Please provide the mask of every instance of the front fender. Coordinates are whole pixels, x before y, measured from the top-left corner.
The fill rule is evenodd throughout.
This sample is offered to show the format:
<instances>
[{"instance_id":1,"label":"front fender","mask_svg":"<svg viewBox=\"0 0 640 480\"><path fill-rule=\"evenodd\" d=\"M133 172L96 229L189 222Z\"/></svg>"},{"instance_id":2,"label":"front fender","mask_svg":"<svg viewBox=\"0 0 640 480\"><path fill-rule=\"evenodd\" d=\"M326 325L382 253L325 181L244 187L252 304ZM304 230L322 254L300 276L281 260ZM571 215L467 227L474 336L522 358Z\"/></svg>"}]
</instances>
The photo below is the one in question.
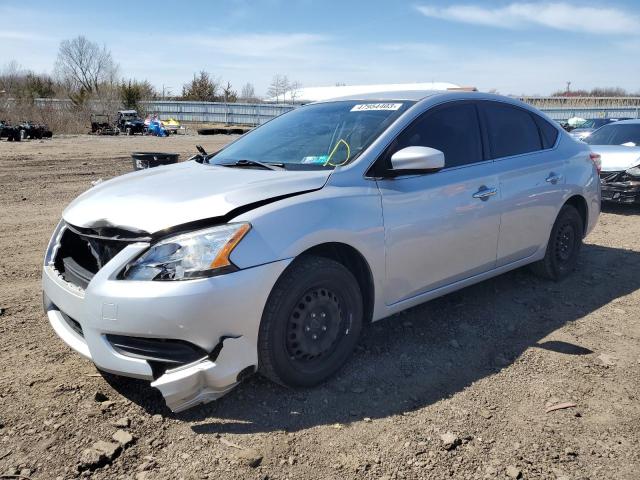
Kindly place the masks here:
<instances>
[{"instance_id":1,"label":"front fender","mask_svg":"<svg viewBox=\"0 0 640 480\"><path fill-rule=\"evenodd\" d=\"M352 247L361 253L368 264L373 277L375 291L381 293L385 276L385 244L383 219L379 192L375 182L365 182L358 186L326 186L320 190L282 200L247 212L233 219L232 221L249 221L253 227L232 253L230 257L231 261L241 269L275 261L294 258L309 249L318 245L332 242L343 243Z\"/></svg>"}]
</instances>

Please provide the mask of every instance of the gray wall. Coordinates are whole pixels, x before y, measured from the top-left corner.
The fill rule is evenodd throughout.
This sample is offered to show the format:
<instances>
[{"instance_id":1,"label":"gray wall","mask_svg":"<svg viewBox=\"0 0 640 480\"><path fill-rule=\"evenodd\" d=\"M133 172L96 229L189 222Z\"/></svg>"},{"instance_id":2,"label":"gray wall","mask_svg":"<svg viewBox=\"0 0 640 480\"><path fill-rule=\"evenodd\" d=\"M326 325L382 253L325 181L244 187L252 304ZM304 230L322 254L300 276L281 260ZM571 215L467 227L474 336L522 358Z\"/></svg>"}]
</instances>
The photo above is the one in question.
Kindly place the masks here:
<instances>
[{"instance_id":1,"label":"gray wall","mask_svg":"<svg viewBox=\"0 0 640 480\"><path fill-rule=\"evenodd\" d=\"M272 118L293 109L296 105L274 104L254 104L162 100L141 102L141 107L148 113L158 113L161 119L174 118L182 122L222 123L233 125L260 125ZM634 97L608 98L574 97L524 97L522 100L540 109L556 120L564 120L576 116L588 119L593 118L619 118L623 117L640 118L640 98ZM56 109L73 108L71 101L56 99L36 99L35 102L38 107ZM96 112L106 111L115 113L119 106L94 103L89 107Z\"/></svg>"},{"instance_id":2,"label":"gray wall","mask_svg":"<svg viewBox=\"0 0 640 480\"><path fill-rule=\"evenodd\" d=\"M146 101L140 103L148 113L158 113L161 119L174 118L180 121L193 122L220 123L246 125L259 125L274 117L293 109L293 105L275 104L255 104L181 101L166 101Z\"/></svg>"}]
</instances>

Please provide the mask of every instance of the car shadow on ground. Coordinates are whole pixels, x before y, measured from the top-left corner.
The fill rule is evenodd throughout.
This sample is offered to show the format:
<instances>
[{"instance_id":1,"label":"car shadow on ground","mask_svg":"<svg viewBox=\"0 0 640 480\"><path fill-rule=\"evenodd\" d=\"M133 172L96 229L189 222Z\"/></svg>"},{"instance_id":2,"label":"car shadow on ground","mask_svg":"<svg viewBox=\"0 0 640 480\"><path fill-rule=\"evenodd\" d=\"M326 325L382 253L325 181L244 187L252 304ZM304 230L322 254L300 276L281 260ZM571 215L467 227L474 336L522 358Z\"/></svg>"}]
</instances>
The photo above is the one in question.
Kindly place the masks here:
<instances>
[{"instance_id":1,"label":"car shadow on ground","mask_svg":"<svg viewBox=\"0 0 640 480\"><path fill-rule=\"evenodd\" d=\"M640 214L640 205L634 204L623 204L608 202L603 202L601 206L602 212L614 214L619 215L623 215L627 216L631 215L635 216Z\"/></svg>"},{"instance_id":2,"label":"car shadow on ground","mask_svg":"<svg viewBox=\"0 0 640 480\"><path fill-rule=\"evenodd\" d=\"M353 357L339 374L321 386L305 389L289 389L274 384L257 375L249 379L219 400L178 414L170 413L159 393L143 382L107 375L107 380L118 391L151 413L158 413L192 423L192 430L200 434L296 431L323 424L347 423L365 418L382 418L421 408L459 392L474 382L496 373L513 362L528 348L539 348L567 355L596 355L585 346L543 339L558 328L575 321L611 302L640 288L640 252L585 244L577 271L563 282L546 281L533 276L525 267L432 301L371 325L365 333Z\"/></svg>"}]
</instances>

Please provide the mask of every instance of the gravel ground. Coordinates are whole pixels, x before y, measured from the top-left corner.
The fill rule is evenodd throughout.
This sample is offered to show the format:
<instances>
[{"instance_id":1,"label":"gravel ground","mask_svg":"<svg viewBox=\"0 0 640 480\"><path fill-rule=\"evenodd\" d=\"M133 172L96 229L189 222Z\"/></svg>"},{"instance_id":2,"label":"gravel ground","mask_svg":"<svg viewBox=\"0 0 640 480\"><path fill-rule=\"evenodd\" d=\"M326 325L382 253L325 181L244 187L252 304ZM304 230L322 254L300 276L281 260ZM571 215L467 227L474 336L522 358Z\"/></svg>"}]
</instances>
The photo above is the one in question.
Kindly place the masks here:
<instances>
[{"instance_id":1,"label":"gravel ground","mask_svg":"<svg viewBox=\"0 0 640 480\"><path fill-rule=\"evenodd\" d=\"M640 273L640 209L607 207L596 229L586 240L578 270L563 283L540 281L524 268L447 296L372 325L364 335L353 358L338 376L316 389L288 390L255 376L218 401L177 415L168 411L159 393L144 382L99 374L93 366L66 347L52 331L41 309L40 267L46 243L66 204L98 178L106 178L131 171L130 151L141 150L175 151L188 158L197 142L213 152L231 137L196 137L146 138L70 136L18 144L0 142L0 443L0 473L14 478L61 479L81 477L100 479L245 479L414 478L637 479L640 466ZM575 406L547 412L548 408L565 403Z\"/></svg>"}]
</instances>

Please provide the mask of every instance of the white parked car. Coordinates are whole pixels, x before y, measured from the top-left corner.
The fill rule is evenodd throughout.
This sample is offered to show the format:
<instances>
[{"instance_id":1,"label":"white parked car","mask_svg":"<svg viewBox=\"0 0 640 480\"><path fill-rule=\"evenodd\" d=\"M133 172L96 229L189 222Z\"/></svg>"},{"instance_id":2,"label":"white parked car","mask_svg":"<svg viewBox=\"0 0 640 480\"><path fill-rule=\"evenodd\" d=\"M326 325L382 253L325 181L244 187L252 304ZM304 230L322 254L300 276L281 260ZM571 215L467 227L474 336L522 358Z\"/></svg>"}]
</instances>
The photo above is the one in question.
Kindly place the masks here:
<instances>
[{"instance_id":1,"label":"white parked car","mask_svg":"<svg viewBox=\"0 0 640 480\"><path fill-rule=\"evenodd\" d=\"M603 200L613 202L625 204L640 204L640 120L627 120L609 124L601 128L584 140L590 146L593 152L601 157L601 184Z\"/></svg>"},{"instance_id":2,"label":"white parked car","mask_svg":"<svg viewBox=\"0 0 640 480\"><path fill-rule=\"evenodd\" d=\"M200 154L195 160L124 175L92 187L69 205L48 246L43 269L44 304L52 327L67 344L107 372L150 380L175 411L220 397L249 375L257 372L288 386L314 386L336 372L349 359L364 325L455 290L528 264L546 278L561 279L575 267L582 240L596 224L600 209L598 170L587 144L577 142L537 110L516 100L482 93L413 91L372 94L311 104L293 110L248 133L214 155Z\"/></svg>"}]
</instances>

